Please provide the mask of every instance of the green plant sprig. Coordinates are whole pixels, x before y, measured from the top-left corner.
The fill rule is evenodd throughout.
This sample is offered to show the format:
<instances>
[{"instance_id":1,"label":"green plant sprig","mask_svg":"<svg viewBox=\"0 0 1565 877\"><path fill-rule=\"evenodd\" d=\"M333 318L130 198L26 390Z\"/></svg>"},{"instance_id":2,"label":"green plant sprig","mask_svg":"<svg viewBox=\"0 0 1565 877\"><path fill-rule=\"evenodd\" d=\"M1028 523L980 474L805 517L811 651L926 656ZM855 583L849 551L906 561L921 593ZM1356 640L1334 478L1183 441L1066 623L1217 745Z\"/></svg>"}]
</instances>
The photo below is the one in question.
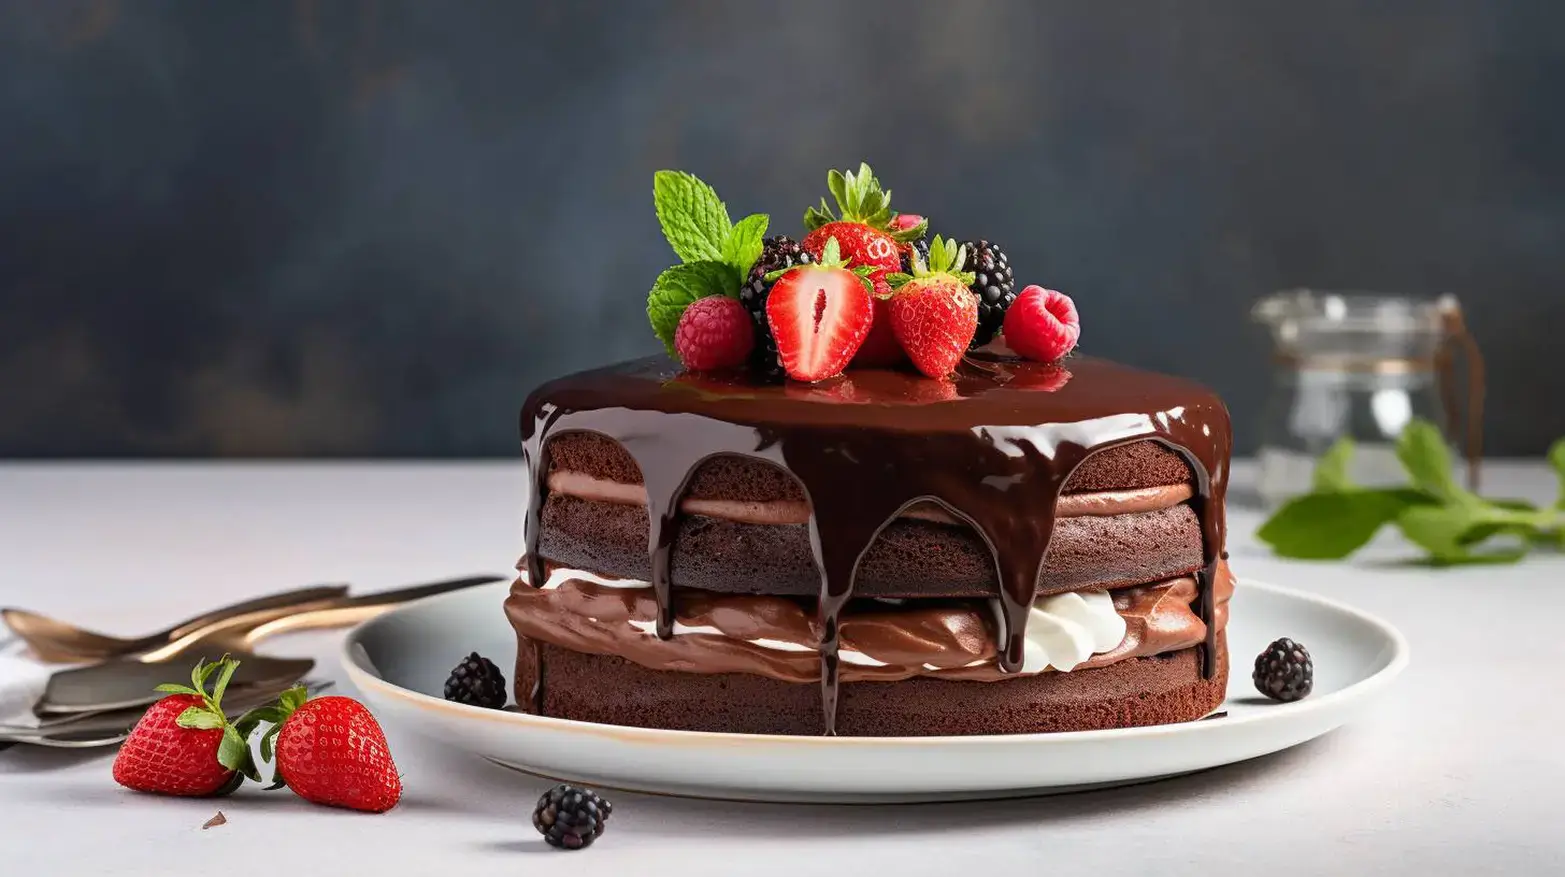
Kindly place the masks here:
<instances>
[{"instance_id":1,"label":"green plant sprig","mask_svg":"<svg viewBox=\"0 0 1565 877\"><path fill-rule=\"evenodd\" d=\"M1461 487L1453 477L1450 452L1439 430L1429 422L1416 419L1405 428L1396 445L1397 457L1410 478L1406 487L1368 488L1354 485L1347 472L1355 449L1350 439L1341 439L1317 461L1311 492L1288 501L1261 526L1256 535L1280 556L1301 559L1343 559L1370 541L1383 526L1394 523L1406 538L1423 549L1432 565L1516 562L1535 547L1565 549L1565 438L1553 443L1547 458L1560 481L1559 496L1554 505L1545 509L1523 500L1485 498Z\"/></svg>"}]
</instances>

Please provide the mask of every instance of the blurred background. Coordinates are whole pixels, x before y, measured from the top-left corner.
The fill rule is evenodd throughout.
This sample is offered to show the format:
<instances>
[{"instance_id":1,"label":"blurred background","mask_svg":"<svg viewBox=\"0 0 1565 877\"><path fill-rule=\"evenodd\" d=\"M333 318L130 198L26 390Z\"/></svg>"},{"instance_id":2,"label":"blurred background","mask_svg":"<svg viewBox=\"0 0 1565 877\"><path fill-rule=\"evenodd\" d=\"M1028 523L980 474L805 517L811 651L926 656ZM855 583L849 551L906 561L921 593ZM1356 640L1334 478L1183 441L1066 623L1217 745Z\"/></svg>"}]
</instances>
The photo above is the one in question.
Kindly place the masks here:
<instances>
[{"instance_id":1,"label":"blurred background","mask_svg":"<svg viewBox=\"0 0 1565 877\"><path fill-rule=\"evenodd\" d=\"M0 0L0 456L514 456L517 408L530 387L553 375L661 350L644 321L645 290L672 258L651 213L652 171L683 167L713 183L735 213L770 212L773 231L797 234L803 209L824 194L825 169L870 161L902 210L930 215L936 232L1001 242L1024 283L1069 291L1084 314L1082 351L1198 378L1222 391L1234 414L1239 452L1250 452L1270 383L1269 338L1247 315L1252 301L1278 288L1309 285L1459 296L1489 361L1488 451L1535 455L1565 430L1565 372L1555 357L1565 316L1565 114L1565 5L1536 2L959 2L314 2L216 3Z\"/></svg>"}]
</instances>

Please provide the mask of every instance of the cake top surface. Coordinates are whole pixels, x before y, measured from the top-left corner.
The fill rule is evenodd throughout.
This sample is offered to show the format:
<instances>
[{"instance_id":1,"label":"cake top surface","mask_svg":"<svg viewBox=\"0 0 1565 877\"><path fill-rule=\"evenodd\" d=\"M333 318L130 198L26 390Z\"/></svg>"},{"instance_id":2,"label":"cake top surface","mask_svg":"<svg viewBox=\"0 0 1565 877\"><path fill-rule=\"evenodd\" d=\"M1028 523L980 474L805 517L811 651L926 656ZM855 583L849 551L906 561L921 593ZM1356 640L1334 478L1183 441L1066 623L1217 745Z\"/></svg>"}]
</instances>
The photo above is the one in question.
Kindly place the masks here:
<instances>
[{"instance_id":1,"label":"cake top surface","mask_svg":"<svg viewBox=\"0 0 1565 877\"><path fill-rule=\"evenodd\" d=\"M1095 424L1102 429L1142 432L1145 419L1182 420L1227 432L1227 413L1217 395L1200 384L1091 357L1075 357L1064 363L1039 363L981 351L967 358L949 380L935 381L912 372L881 369L851 370L836 378L815 384L762 382L746 372L689 372L667 357L655 356L573 374L544 384L532 394L523 413L524 424L545 406L565 411L622 409L692 414L749 426L840 427L933 433L970 430L977 427Z\"/></svg>"}]
</instances>

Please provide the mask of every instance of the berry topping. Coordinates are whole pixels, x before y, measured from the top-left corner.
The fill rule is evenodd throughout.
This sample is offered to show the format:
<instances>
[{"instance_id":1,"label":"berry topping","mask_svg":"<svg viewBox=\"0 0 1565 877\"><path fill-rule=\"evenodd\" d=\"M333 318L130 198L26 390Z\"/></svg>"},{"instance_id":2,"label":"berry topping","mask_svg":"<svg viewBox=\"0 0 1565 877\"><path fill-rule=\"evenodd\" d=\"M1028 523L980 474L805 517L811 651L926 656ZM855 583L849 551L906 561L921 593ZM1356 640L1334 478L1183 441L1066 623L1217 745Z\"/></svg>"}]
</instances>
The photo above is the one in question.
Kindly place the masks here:
<instances>
[{"instance_id":1,"label":"berry topping","mask_svg":"<svg viewBox=\"0 0 1565 877\"><path fill-rule=\"evenodd\" d=\"M1014 278L1007 256L998 245L986 240L963 242L968 255L967 266L975 275L971 288L979 300L979 326L972 343L974 348L988 344L1001 329L1007 311L1016 297Z\"/></svg>"},{"instance_id":2,"label":"berry topping","mask_svg":"<svg viewBox=\"0 0 1565 877\"><path fill-rule=\"evenodd\" d=\"M258 779L245 738L254 726L242 720L238 725L230 724L221 705L222 696L240 662L225 658L215 663L198 663L191 674L191 685L159 685L157 690L171 693L155 703L142 715L115 757L112 770L115 781L132 790L178 796L205 796L230 793L248 776ZM210 693L206 689L215 674L217 680Z\"/></svg>"},{"instance_id":3,"label":"berry topping","mask_svg":"<svg viewBox=\"0 0 1565 877\"><path fill-rule=\"evenodd\" d=\"M813 256L804 250L799 243L784 235L778 235L766 240L760 255L750 270L746 283L740 288L739 301L750 315L755 328L755 342L750 359L751 366L760 377L780 381L784 376L779 360L776 342L766 317L766 302L774 283L766 279L769 274L813 261Z\"/></svg>"},{"instance_id":4,"label":"berry topping","mask_svg":"<svg viewBox=\"0 0 1565 877\"><path fill-rule=\"evenodd\" d=\"M915 263L913 275L899 274L890 278L895 290L891 305L892 326L898 341L920 371L931 378L943 378L950 374L968 347L977 326L977 299L968 287L971 277L960 273L965 258L962 247L937 236L933 241L927 266L921 260Z\"/></svg>"},{"instance_id":5,"label":"berry topping","mask_svg":"<svg viewBox=\"0 0 1565 877\"><path fill-rule=\"evenodd\" d=\"M473 652L453 669L444 686L444 698L449 701L493 709L502 709L507 703L505 678L500 670L492 661Z\"/></svg>"},{"instance_id":6,"label":"berry topping","mask_svg":"<svg viewBox=\"0 0 1565 877\"><path fill-rule=\"evenodd\" d=\"M269 759L275 754L274 788L286 785L301 797L314 803L376 813L392 809L400 799L402 784L383 732L373 715L360 703L345 696L329 696L307 700L305 688L297 687L283 693L277 705L252 712L275 724L261 739L262 758Z\"/></svg>"},{"instance_id":7,"label":"berry topping","mask_svg":"<svg viewBox=\"0 0 1565 877\"><path fill-rule=\"evenodd\" d=\"M592 844L603 832L613 809L610 802L592 791L568 784L560 784L546 792L538 801L533 814L533 825L544 837L547 843L558 848L570 850L582 849Z\"/></svg>"},{"instance_id":8,"label":"berry topping","mask_svg":"<svg viewBox=\"0 0 1565 877\"><path fill-rule=\"evenodd\" d=\"M1033 285L1025 288L1011 304L1004 316L1003 329L1006 345L1025 358L1043 362L1052 362L1063 357L1074 349L1080 337L1079 315L1071 298L1060 292Z\"/></svg>"},{"instance_id":9,"label":"berry topping","mask_svg":"<svg viewBox=\"0 0 1565 877\"><path fill-rule=\"evenodd\" d=\"M835 240L829 240L825 246L819 263L792 268L777 277L766 304L769 325L776 340L781 364L789 377L803 381L817 381L840 374L860 348L871 329L874 311L870 280L846 268Z\"/></svg>"},{"instance_id":10,"label":"berry topping","mask_svg":"<svg viewBox=\"0 0 1565 877\"><path fill-rule=\"evenodd\" d=\"M1313 663L1308 651L1304 646L1288 638L1280 638L1272 643L1256 658L1252 679L1258 691L1272 699L1284 702L1297 701L1311 693L1313 685Z\"/></svg>"},{"instance_id":11,"label":"berry topping","mask_svg":"<svg viewBox=\"0 0 1565 877\"><path fill-rule=\"evenodd\" d=\"M928 222L925 217L914 214L898 214L889 222L889 228L893 231L906 231L922 227L927 228Z\"/></svg>"},{"instance_id":12,"label":"berry topping","mask_svg":"<svg viewBox=\"0 0 1565 877\"><path fill-rule=\"evenodd\" d=\"M675 350L685 367L696 370L710 370L736 367L744 364L753 350L755 332L750 318L744 307L735 299L720 295L702 297L686 307L678 323L675 335Z\"/></svg>"},{"instance_id":13,"label":"berry topping","mask_svg":"<svg viewBox=\"0 0 1565 877\"><path fill-rule=\"evenodd\" d=\"M869 276L874 288L874 315L871 331L849 365L856 368L883 368L896 366L906 361L907 357L892 328L891 301L892 290L886 279L889 272L883 269L878 269Z\"/></svg>"}]
</instances>

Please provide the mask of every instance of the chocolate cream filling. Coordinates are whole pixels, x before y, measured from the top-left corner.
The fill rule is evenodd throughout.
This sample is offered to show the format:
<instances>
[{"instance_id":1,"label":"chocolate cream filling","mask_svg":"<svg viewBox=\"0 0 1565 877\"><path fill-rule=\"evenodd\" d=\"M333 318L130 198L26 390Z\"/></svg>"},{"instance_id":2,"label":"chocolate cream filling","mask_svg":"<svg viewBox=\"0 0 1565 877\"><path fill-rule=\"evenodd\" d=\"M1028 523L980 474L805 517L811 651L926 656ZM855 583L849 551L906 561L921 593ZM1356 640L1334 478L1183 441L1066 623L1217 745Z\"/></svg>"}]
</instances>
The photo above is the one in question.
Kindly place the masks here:
<instances>
[{"instance_id":1,"label":"chocolate cream filling","mask_svg":"<svg viewBox=\"0 0 1565 877\"><path fill-rule=\"evenodd\" d=\"M506 604L506 612L520 635L583 653L618 656L650 669L704 674L747 673L795 683L819 681L819 631L815 609L806 601L770 596L681 591L677 594L675 636L662 641L653 632L658 610L652 590L641 583L600 580L589 574L556 582L553 573L548 587L535 589L519 578ZM885 601L864 601L872 608L849 609L841 618L841 681L895 681L921 676L960 681L999 681L1019 675L1002 673L998 666L994 610L983 600L911 601L896 607ZM1125 620L1126 634L1116 647L1093 655L1074 669L1088 669L1189 648L1204 642L1207 628L1192 605L1199 593L1195 578L1187 576L1163 582L1110 591L1115 611ZM1214 581L1214 624L1220 632L1225 626L1234 584L1225 562L1218 565Z\"/></svg>"},{"instance_id":2,"label":"chocolate cream filling","mask_svg":"<svg viewBox=\"0 0 1565 877\"><path fill-rule=\"evenodd\" d=\"M1163 486L1060 495L1055 516L1064 518L1131 514L1169 509L1187 501L1194 495L1189 483ZM749 501L685 496L680 503L681 512L740 523L767 525L804 524L810 519L807 501L787 499ZM555 470L548 475L547 485L550 492L585 500L626 505L646 506L647 497L644 485L616 481L568 470ZM943 523L959 523L934 503L925 503L908 508L902 516Z\"/></svg>"}]
</instances>

